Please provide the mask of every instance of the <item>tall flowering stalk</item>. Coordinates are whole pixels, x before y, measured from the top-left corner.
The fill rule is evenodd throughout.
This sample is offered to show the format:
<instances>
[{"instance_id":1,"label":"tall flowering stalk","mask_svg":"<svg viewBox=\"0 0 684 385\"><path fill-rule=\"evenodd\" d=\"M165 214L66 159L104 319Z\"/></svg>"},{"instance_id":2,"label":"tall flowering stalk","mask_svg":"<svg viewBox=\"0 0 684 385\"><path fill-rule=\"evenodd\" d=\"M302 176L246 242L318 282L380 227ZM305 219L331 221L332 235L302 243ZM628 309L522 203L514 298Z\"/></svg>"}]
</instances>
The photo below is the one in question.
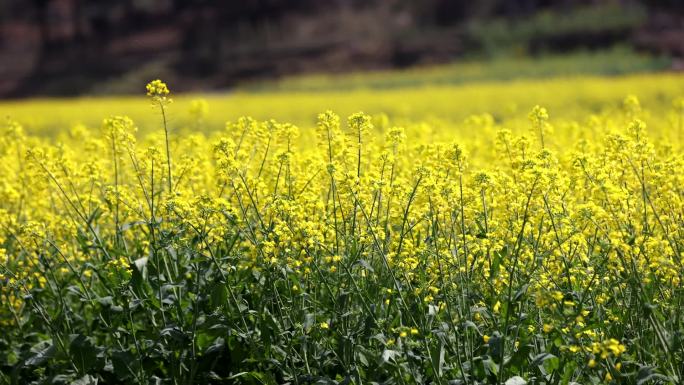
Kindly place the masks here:
<instances>
[{"instance_id":1,"label":"tall flowering stalk","mask_svg":"<svg viewBox=\"0 0 684 385\"><path fill-rule=\"evenodd\" d=\"M170 92L166 84L157 78L146 85L147 94L151 99L153 104L159 107L162 115L164 129L167 164L167 179L169 194L173 193L172 170L172 162L170 153L169 134L166 113L166 107L174 101L169 96Z\"/></svg>"}]
</instances>

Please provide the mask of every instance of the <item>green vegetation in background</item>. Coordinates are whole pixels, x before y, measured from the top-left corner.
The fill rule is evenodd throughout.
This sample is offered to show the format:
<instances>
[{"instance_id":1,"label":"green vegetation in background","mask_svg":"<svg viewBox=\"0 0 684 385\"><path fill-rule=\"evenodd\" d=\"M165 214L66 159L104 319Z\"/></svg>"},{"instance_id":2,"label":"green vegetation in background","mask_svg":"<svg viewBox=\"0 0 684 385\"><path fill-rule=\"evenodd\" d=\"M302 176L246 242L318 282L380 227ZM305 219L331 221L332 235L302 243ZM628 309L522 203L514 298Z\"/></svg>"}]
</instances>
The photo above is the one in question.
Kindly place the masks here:
<instances>
[{"instance_id":1,"label":"green vegetation in background","mask_svg":"<svg viewBox=\"0 0 684 385\"><path fill-rule=\"evenodd\" d=\"M619 75L631 73L660 71L670 67L672 61L668 58L641 54L624 47L616 47L610 50L597 52L580 52L562 55L546 55L539 58L525 57L502 57L489 61L480 59L445 65L398 70L366 72L338 75L305 75L286 78L276 82L264 82L248 85L242 88L247 91L325 91L359 89L384 89L435 85L460 84L464 83L586 75Z\"/></svg>"},{"instance_id":2,"label":"green vegetation in background","mask_svg":"<svg viewBox=\"0 0 684 385\"><path fill-rule=\"evenodd\" d=\"M646 10L637 5L621 5L615 2L581 7L575 7L565 10L545 10L525 19L500 18L470 21L466 28L466 33L474 47L474 51L479 51L484 55L493 57L535 51L558 51L579 46L605 46L619 41L623 42L630 33L645 23L647 19ZM562 42L569 46L559 46Z\"/></svg>"}]
</instances>

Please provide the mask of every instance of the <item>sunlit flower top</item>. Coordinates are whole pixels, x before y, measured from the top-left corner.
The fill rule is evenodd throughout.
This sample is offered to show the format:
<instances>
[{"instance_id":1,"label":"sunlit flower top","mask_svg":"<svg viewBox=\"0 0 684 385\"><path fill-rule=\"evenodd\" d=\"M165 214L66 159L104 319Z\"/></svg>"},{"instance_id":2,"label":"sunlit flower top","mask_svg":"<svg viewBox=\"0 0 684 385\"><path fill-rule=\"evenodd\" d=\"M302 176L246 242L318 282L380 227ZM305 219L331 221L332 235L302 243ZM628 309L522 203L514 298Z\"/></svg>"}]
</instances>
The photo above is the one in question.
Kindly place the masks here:
<instances>
[{"instance_id":1,"label":"sunlit flower top","mask_svg":"<svg viewBox=\"0 0 684 385\"><path fill-rule=\"evenodd\" d=\"M151 97L153 102L156 103L168 104L172 102L172 99L167 96L170 94L168 87L165 83L158 79L149 82L146 86L147 96Z\"/></svg>"}]
</instances>

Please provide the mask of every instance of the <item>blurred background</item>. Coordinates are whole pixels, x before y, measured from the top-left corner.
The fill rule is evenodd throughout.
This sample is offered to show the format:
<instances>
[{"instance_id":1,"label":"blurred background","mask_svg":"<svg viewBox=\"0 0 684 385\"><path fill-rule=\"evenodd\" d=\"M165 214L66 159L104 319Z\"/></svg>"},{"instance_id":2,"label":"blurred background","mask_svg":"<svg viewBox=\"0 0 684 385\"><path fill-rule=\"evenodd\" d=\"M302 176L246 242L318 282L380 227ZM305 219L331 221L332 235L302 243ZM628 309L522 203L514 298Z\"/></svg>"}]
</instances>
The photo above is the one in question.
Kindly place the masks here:
<instances>
[{"instance_id":1,"label":"blurred background","mask_svg":"<svg viewBox=\"0 0 684 385\"><path fill-rule=\"evenodd\" d=\"M141 85L154 78L161 78L172 84L174 91L217 91L235 88L261 89L271 84L288 85L282 79L311 74L337 74L362 71L402 69L452 63L503 63L493 67L496 78L510 78L531 71L530 75L538 75L543 67L513 65L510 58L535 61L542 58L566 63L562 55L574 55L573 71L609 74L640 70L681 70L684 66L684 0L593 0L251 0L229 1L207 0L1 0L0 5L0 98L141 93ZM457 68L438 80L456 82L478 76L478 64ZM379 87L390 86L379 77L370 80Z\"/></svg>"}]
</instances>

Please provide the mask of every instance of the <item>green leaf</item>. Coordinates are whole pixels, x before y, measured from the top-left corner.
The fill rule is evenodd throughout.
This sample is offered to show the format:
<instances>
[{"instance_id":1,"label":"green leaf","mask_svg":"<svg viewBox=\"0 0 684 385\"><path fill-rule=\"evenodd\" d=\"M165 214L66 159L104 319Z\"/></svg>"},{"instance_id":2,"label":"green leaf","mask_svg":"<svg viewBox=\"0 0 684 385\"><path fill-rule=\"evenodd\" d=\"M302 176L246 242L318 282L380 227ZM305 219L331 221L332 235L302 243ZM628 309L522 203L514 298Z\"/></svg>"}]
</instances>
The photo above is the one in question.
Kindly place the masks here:
<instances>
[{"instance_id":1,"label":"green leaf","mask_svg":"<svg viewBox=\"0 0 684 385\"><path fill-rule=\"evenodd\" d=\"M494 362L492 358L488 356L484 356L482 361L483 365L486 375L491 375L496 376L498 373L498 365Z\"/></svg>"},{"instance_id":2,"label":"green leaf","mask_svg":"<svg viewBox=\"0 0 684 385\"><path fill-rule=\"evenodd\" d=\"M492 281L496 280L498 276L500 268L501 257L500 252L494 252L492 256L492 259L490 267L490 280Z\"/></svg>"},{"instance_id":3,"label":"green leaf","mask_svg":"<svg viewBox=\"0 0 684 385\"><path fill-rule=\"evenodd\" d=\"M217 308L225 305L228 301L228 291L224 283L217 283L213 288L211 292L211 304L213 308Z\"/></svg>"},{"instance_id":4,"label":"green leaf","mask_svg":"<svg viewBox=\"0 0 684 385\"><path fill-rule=\"evenodd\" d=\"M563 373L561 377L561 385L569 385L570 381L572 378L576 368L576 363L573 361L571 361L563 365Z\"/></svg>"},{"instance_id":5,"label":"green leaf","mask_svg":"<svg viewBox=\"0 0 684 385\"><path fill-rule=\"evenodd\" d=\"M527 383L527 381L521 377L519 376L514 376L505 381L505 385L526 385Z\"/></svg>"},{"instance_id":6,"label":"green leaf","mask_svg":"<svg viewBox=\"0 0 684 385\"><path fill-rule=\"evenodd\" d=\"M241 372L231 377L231 379L236 378L244 378L247 384L260 385L276 385L277 383L274 378L270 375L266 373L258 372Z\"/></svg>"},{"instance_id":7,"label":"green leaf","mask_svg":"<svg viewBox=\"0 0 684 385\"><path fill-rule=\"evenodd\" d=\"M239 373L229 376L227 379L231 380L236 379L243 376L251 374L248 372L239 372Z\"/></svg>"},{"instance_id":8,"label":"green leaf","mask_svg":"<svg viewBox=\"0 0 684 385\"><path fill-rule=\"evenodd\" d=\"M437 367L438 375L440 378L443 374L443 370L445 361L445 344L443 340L439 339L439 344L431 349L431 355L433 358L437 357Z\"/></svg>"},{"instance_id":9,"label":"green leaf","mask_svg":"<svg viewBox=\"0 0 684 385\"><path fill-rule=\"evenodd\" d=\"M98 379L88 374L86 374L86 375L70 383L70 385L97 385L98 383Z\"/></svg>"},{"instance_id":10,"label":"green leaf","mask_svg":"<svg viewBox=\"0 0 684 385\"><path fill-rule=\"evenodd\" d=\"M146 266L148 262L148 257L141 257L143 258L136 259L134 262L135 265L138 270L138 271L142 272L143 270Z\"/></svg>"},{"instance_id":11,"label":"green leaf","mask_svg":"<svg viewBox=\"0 0 684 385\"><path fill-rule=\"evenodd\" d=\"M146 222L144 221L132 221L134 222L130 222L122 224L120 227L121 232L124 232L136 226L146 224Z\"/></svg>"},{"instance_id":12,"label":"green leaf","mask_svg":"<svg viewBox=\"0 0 684 385\"><path fill-rule=\"evenodd\" d=\"M483 334L481 333L479 327L473 322L469 320L467 320L463 322L463 328L467 330L468 329L472 329L476 331L478 335L479 335Z\"/></svg>"},{"instance_id":13,"label":"green leaf","mask_svg":"<svg viewBox=\"0 0 684 385\"><path fill-rule=\"evenodd\" d=\"M549 374L556 370L560 367L560 362L559 358L554 356L554 357L548 359L543 362L543 367L545 371L546 374Z\"/></svg>"},{"instance_id":14,"label":"green leaf","mask_svg":"<svg viewBox=\"0 0 684 385\"><path fill-rule=\"evenodd\" d=\"M494 332L490 338L488 342L489 351L493 357L501 357L503 346L504 340L499 332Z\"/></svg>"},{"instance_id":15,"label":"green leaf","mask_svg":"<svg viewBox=\"0 0 684 385\"><path fill-rule=\"evenodd\" d=\"M80 372L86 372L94 368L101 368L104 364L102 355L103 349L99 347L94 346L90 338L80 334L76 335L71 335L71 342L69 348L69 353L70 357Z\"/></svg>"},{"instance_id":16,"label":"green leaf","mask_svg":"<svg viewBox=\"0 0 684 385\"><path fill-rule=\"evenodd\" d=\"M310 331L310 330L313 326L315 323L315 318L314 314L310 313L307 313L304 320L303 327L306 332Z\"/></svg>"},{"instance_id":17,"label":"green leaf","mask_svg":"<svg viewBox=\"0 0 684 385\"><path fill-rule=\"evenodd\" d=\"M666 381L669 379L665 376L654 372L652 367L646 366L641 366L637 372L636 383L638 385L643 385L643 384L653 380L661 380Z\"/></svg>"},{"instance_id":18,"label":"green leaf","mask_svg":"<svg viewBox=\"0 0 684 385\"><path fill-rule=\"evenodd\" d=\"M136 371L137 371L140 364L139 360L136 360L132 353L128 351L114 351L111 355L111 360L113 365L114 373L121 379L128 379L134 377Z\"/></svg>"},{"instance_id":19,"label":"green leaf","mask_svg":"<svg viewBox=\"0 0 684 385\"><path fill-rule=\"evenodd\" d=\"M396 356L400 355L400 352L394 350L386 349L382 352L381 359L381 363L387 363L391 360L395 358Z\"/></svg>"},{"instance_id":20,"label":"green leaf","mask_svg":"<svg viewBox=\"0 0 684 385\"><path fill-rule=\"evenodd\" d=\"M515 303L521 300L524 295L527 291L529 286L529 284L524 284L515 294L513 298L512 302Z\"/></svg>"},{"instance_id":21,"label":"green leaf","mask_svg":"<svg viewBox=\"0 0 684 385\"><path fill-rule=\"evenodd\" d=\"M520 370L527 368L529 364L529 360L530 352L533 350L534 346L528 343L521 343L518 348L513 351L510 359L507 365L513 368Z\"/></svg>"},{"instance_id":22,"label":"green leaf","mask_svg":"<svg viewBox=\"0 0 684 385\"><path fill-rule=\"evenodd\" d=\"M534 357L532 361L531 366L537 366L544 365L547 360L551 360L556 359L557 361L557 357L552 354L548 353L541 353Z\"/></svg>"},{"instance_id":23,"label":"green leaf","mask_svg":"<svg viewBox=\"0 0 684 385\"><path fill-rule=\"evenodd\" d=\"M359 346L357 353L357 358L359 362L362 366L366 367L370 364L369 363L365 350L360 347Z\"/></svg>"},{"instance_id":24,"label":"green leaf","mask_svg":"<svg viewBox=\"0 0 684 385\"><path fill-rule=\"evenodd\" d=\"M113 297L111 296L107 296L103 297L99 297L95 300L98 302L103 306L106 307L111 307L113 304Z\"/></svg>"},{"instance_id":25,"label":"green leaf","mask_svg":"<svg viewBox=\"0 0 684 385\"><path fill-rule=\"evenodd\" d=\"M361 259L357 261L357 263L370 272L374 272L374 270L371 266L366 260L362 259Z\"/></svg>"},{"instance_id":26,"label":"green leaf","mask_svg":"<svg viewBox=\"0 0 684 385\"><path fill-rule=\"evenodd\" d=\"M28 358L24 363L27 366L40 366L55 355L56 351L56 347L48 342L42 342L36 345L30 350L35 353L35 354Z\"/></svg>"}]
</instances>

